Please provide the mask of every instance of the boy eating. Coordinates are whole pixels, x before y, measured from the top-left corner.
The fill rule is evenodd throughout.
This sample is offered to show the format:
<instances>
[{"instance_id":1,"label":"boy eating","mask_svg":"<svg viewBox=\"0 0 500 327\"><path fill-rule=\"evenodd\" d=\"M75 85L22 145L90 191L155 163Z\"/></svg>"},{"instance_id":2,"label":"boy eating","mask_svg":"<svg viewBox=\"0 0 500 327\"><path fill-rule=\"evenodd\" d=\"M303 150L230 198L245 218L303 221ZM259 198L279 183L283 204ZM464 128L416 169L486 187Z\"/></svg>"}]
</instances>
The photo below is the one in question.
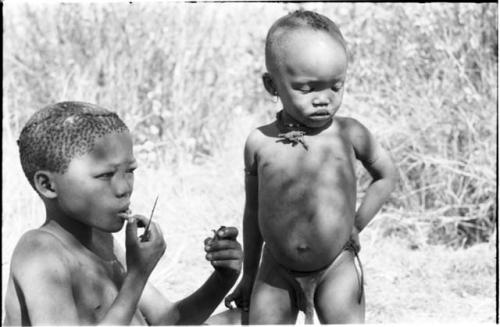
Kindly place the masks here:
<instances>
[{"instance_id":1,"label":"boy eating","mask_svg":"<svg viewBox=\"0 0 500 327\"><path fill-rule=\"evenodd\" d=\"M241 245L235 240L238 232L235 227L222 228L214 238L205 241L206 256L216 270L196 292L180 301L173 303L168 300L148 282L148 277L167 248L158 225L152 221L146 236L138 237L138 227L144 227L149 220L141 215L129 215L130 198L133 190L134 174L137 165L133 152L132 139L127 127L116 114L92 104L80 102L62 102L44 108L33 115L22 130L18 142L22 167L27 179L43 201L46 209L46 221L40 228L26 232L20 239L13 253L6 297L4 325L90 325L101 324L124 325L145 325L200 324L206 320L235 282L239 274L241 263ZM125 253L111 235L123 227L127 220Z\"/></svg>"}]
</instances>

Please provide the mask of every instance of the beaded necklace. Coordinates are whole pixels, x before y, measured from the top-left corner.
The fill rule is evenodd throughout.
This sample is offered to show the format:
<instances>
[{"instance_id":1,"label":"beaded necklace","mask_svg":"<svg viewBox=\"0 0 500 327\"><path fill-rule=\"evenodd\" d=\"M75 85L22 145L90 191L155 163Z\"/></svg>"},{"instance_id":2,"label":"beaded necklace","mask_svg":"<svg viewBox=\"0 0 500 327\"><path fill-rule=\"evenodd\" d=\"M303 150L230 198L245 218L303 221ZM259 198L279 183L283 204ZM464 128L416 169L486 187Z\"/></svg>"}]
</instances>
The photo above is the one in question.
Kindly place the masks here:
<instances>
[{"instance_id":1,"label":"beaded necklace","mask_svg":"<svg viewBox=\"0 0 500 327\"><path fill-rule=\"evenodd\" d=\"M318 128L310 128L302 124L298 123L285 123L283 120L283 110L280 110L276 115L277 124L280 132L284 131L284 133L277 134L281 142L286 143L290 143L294 146L300 143L305 148L306 152L309 148L305 141L304 136L318 130Z\"/></svg>"}]
</instances>

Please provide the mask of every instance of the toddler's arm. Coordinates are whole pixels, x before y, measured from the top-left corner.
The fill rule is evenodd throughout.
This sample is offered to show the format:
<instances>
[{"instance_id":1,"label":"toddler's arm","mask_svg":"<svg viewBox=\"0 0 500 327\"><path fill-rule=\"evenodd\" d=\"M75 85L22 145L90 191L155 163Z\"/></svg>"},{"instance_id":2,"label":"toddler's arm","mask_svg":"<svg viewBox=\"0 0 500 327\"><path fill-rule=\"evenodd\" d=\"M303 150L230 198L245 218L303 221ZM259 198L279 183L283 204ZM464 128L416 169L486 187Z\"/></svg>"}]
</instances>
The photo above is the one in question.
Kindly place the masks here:
<instances>
[{"instance_id":1,"label":"toddler's arm","mask_svg":"<svg viewBox=\"0 0 500 327\"><path fill-rule=\"evenodd\" d=\"M353 145L356 156L362 163L374 180L367 189L364 197L356 213L355 222L355 226L358 232L362 230L373 218L380 209L393 190L398 180L396 168L388 152L381 147L376 141L371 133L361 124L353 119L349 119L348 125L350 138Z\"/></svg>"},{"instance_id":2,"label":"toddler's arm","mask_svg":"<svg viewBox=\"0 0 500 327\"><path fill-rule=\"evenodd\" d=\"M258 139L259 135L257 131L253 131L248 138L245 145L244 155L245 171L245 204L243 218L243 247L244 251L243 270L243 276L237 288L226 299L226 306L230 308L230 303L234 301L237 307L241 307L244 311L248 311L251 293L258 269L262 249L263 241L258 224L258 188L257 163L255 157L255 153L258 147Z\"/></svg>"}]
</instances>

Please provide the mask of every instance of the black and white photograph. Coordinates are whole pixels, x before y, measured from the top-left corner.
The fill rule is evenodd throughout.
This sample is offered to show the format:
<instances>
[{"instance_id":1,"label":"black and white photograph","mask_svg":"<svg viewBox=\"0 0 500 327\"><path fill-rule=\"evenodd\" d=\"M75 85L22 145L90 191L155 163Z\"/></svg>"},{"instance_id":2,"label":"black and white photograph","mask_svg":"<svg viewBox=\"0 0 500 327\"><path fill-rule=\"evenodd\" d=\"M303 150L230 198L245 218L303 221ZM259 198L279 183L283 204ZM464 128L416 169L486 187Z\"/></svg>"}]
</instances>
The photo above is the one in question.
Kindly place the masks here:
<instances>
[{"instance_id":1,"label":"black and white photograph","mask_svg":"<svg viewBox=\"0 0 500 327\"><path fill-rule=\"evenodd\" d=\"M2 325L161 325L498 324L498 2L445 2L127 1L3 1L2 177Z\"/></svg>"}]
</instances>

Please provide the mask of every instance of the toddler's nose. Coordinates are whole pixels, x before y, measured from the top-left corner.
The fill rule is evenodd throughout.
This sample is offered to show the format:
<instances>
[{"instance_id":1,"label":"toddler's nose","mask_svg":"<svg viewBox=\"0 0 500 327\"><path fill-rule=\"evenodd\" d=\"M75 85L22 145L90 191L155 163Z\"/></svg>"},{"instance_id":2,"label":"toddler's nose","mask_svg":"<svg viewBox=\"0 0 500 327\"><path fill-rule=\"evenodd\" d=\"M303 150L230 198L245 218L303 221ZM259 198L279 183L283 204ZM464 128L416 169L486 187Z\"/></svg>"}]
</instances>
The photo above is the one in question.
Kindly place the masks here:
<instances>
[{"instance_id":1,"label":"toddler's nose","mask_svg":"<svg viewBox=\"0 0 500 327\"><path fill-rule=\"evenodd\" d=\"M329 100L326 96L320 95L313 99L313 104L315 107L319 107L328 106L329 102Z\"/></svg>"}]
</instances>

